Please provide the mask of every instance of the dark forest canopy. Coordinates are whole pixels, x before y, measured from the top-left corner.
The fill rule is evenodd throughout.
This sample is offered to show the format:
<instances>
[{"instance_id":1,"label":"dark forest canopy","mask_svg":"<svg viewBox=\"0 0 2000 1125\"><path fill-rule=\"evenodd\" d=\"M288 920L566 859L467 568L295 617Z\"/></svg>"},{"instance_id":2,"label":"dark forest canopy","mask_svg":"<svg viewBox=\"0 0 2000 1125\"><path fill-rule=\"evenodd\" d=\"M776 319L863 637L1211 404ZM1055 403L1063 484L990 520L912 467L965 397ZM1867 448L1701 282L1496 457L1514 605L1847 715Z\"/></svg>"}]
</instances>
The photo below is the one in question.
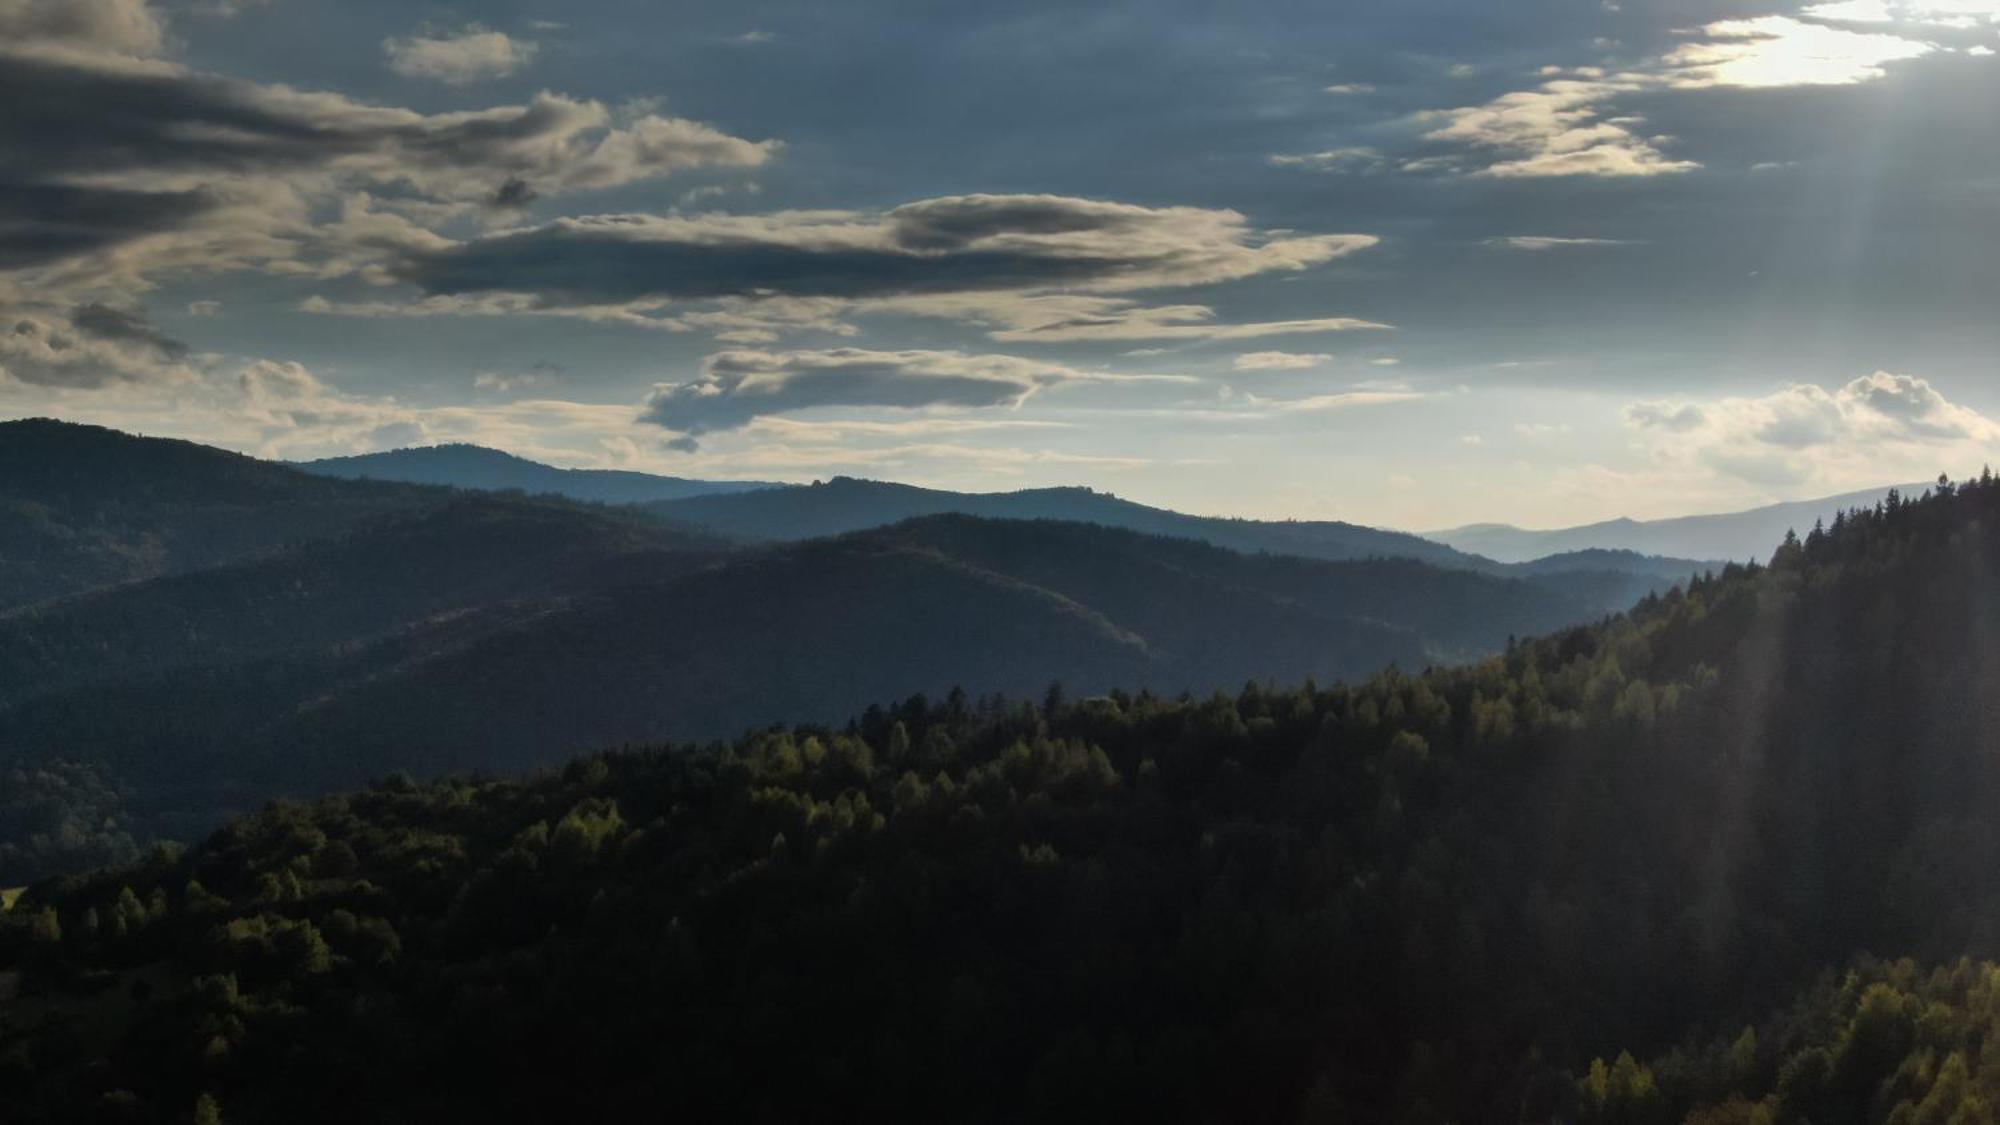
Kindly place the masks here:
<instances>
[{"instance_id":1,"label":"dark forest canopy","mask_svg":"<svg viewBox=\"0 0 2000 1125\"><path fill-rule=\"evenodd\" d=\"M1984 480L1857 512L1780 547L1767 567L1730 567L1603 624L1519 643L1483 662L1357 682L1184 698L1051 691L1036 704L953 696L874 709L844 727L774 728L728 744L594 755L530 780L383 781L359 793L270 807L185 851L163 848L129 866L39 883L5 917L0 960L20 974L0 1039L0 1081L24 1120L184 1120L200 1103L232 1120L449 1119L964 1120L1852 1122L1988 1120L1994 968L1958 959L2000 957L2000 837L1990 813L2000 795L2000 485Z\"/></svg>"}]
</instances>

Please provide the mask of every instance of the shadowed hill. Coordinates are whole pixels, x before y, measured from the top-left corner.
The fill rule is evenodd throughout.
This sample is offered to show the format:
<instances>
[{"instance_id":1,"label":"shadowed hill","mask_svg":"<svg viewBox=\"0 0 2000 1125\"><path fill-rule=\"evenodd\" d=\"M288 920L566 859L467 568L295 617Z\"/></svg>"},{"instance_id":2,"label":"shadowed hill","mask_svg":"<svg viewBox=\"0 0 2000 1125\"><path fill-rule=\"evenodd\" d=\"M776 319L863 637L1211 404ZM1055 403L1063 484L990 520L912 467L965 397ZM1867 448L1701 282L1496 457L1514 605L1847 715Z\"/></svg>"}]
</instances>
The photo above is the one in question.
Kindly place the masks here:
<instances>
[{"instance_id":1,"label":"shadowed hill","mask_svg":"<svg viewBox=\"0 0 2000 1125\"><path fill-rule=\"evenodd\" d=\"M36 765L87 752L142 795L170 790L178 822L253 794L312 790L388 771L522 768L609 743L716 738L783 718L834 721L874 699L963 688L978 693L1037 694L1053 680L1082 693L1135 684L1171 694L1260 680L1351 679L1396 662L1408 667L1496 652L1510 638L1597 616L1602 609L1558 585L1505 579L1400 560L1332 561L1234 553L1205 544L1075 523L939 516L833 539L725 553L636 517L508 497L462 497L446 508L270 558L66 600L0 620L0 743Z\"/></svg>"},{"instance_id":2,"label":"shadowed hill","mask_svg":"<svg viewBox=\"0 0 2000 1125\"><path fill-rule=\"evenodd\" d=\"M359 484L311 476L291 468L189 442L137 437L104 428L40 419L0 423L0 610L97 587L211 566L306 539L323 538L384 514L412 511L437 502L438 495L408 486Z\"/></svg>"}]
</instances>

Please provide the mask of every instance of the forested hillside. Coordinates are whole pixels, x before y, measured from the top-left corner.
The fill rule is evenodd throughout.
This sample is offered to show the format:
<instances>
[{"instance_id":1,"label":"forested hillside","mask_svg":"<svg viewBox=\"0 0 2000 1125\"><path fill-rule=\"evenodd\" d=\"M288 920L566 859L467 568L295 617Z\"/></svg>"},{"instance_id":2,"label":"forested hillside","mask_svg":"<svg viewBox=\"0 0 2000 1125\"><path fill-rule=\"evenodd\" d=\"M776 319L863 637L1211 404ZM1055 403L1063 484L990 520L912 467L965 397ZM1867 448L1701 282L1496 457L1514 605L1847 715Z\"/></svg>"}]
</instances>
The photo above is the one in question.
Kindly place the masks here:
<instances>
[{"instance_id":1,"label":"forested hillside","mask_svg":"<svg viewBox=\"0 0 2000 1125\"><path fill-rule=\"evenodd\" d=\"M384 781L353 794L269 808L184 851L162 848L134 865L35 885L3 919L0 955L19 997L0 1011L0 1081L25 1121L73 1120L79 1106L136 1119L340 1120L365 1088L371 1117L757 1120L1616 1121L1985 1121L1992 970L1957 960L2000 956L1999 830L2000 704L2000 485L1985 480L1860 512L1778 548L1768 567L1730 568L1601 625L1563 630L1468 666L1189 698L1051 691L1029 703L936 696L869 711L846 725L770 729L729 744L600 754L527 780ZM1937 976L1867 954L1945 966Z\"/></svg>"},{"instance_id":2,"label":"forested hillside","mask_svg":"<svg viewBox=\"0 0 2000 1125\"><path fill-rule=\"evenodd\" d=\"M139 834L188 835L266 795L314 792L392 770L524 769L617 743L728 737L781 718L836 722L872 700L970 685L982 693L1037 694L1054 678L1087 692L1133 683L1168 693L1260 680L1361 678L1392 662L1408 667L1496 652L1512 637L1600 615L1601 604L1563 588L1391 560L1340 563L1262 556L1076 524L1003 522L943 517L838 539L736 553L633 517L520 498L465 496L440 509L254 561L64 600L0 619L0 742L21 765L87 762L120 791Z\"/></svg>"},{"instance_id":3,"label":"forested hillside","mask_svg":"<svg viewBox=\"0 0 2000 1125\"><path fill-rule=\"evenodd\" d=\"M0 423L0 611L61 595L219 564L301 541L329 537L374 517L412 511L436 502L436 493L408 486L362 485L312 476L290 468L189 442L137 437L102 428L41 419Z\"/></svg>"},{"instance_id":4,"label":"forested hillside","mask_svg":"<svg viewBox=\"0 0 2000 1125\"><path fill-rule=\"evenodd\" d=\"M1266 680L1342 679L1495 653L1513 637L1598 618L1673 580L1676 563L1591 556L1552 560L1518 580L1402 559L1330 561L1257 554L1081 523L939 516L831 540L745 546L641 510L538 496L329 479L216 450L50 421L0 426L1 490L47 515L37 531L9 523L4 534L39 547L1 556L0 766L36 780L0 824L0 886L125 855L155 837L190 839L272 796L310 794L389 771L522 770L614 744L732 737L775 721L837 722L875 700L952 690L1034 696L1053 678L1082 691L1146 687L1165 694ZM129 573L117 544L178 542ZM1057 490L1099 503L1123 503L1082 490Z\"/></svg>"}]
</instances>

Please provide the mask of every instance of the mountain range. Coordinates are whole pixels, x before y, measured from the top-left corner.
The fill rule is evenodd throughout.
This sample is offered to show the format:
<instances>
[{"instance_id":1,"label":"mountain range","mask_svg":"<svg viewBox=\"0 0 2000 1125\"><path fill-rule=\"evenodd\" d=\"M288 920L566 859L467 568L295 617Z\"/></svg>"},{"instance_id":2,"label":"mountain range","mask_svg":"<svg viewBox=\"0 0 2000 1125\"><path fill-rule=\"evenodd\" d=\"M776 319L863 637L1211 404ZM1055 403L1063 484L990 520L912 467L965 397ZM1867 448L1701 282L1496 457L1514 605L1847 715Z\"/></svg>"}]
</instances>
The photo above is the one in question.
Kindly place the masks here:
<instances>
[{"instance_id":1,"label":"mountain range","mask_svg":"<svg viewBox=\"0 0 2000 1125\"><path fill-rule=\"evenodd\" d=\"M1611 1125L1988 1122L1995 1104L2000 766L2000 483L1988 478L1893 498L1592 623L1554 628L1478 660L1343 679L1173 695L1087 682L1021 699L959 692L883 701L836 720L763 725L726 740L606 749L516 777L392 775L315 800L277 802L201 838L28 887L0 917L0 1064L10 1121L143 1120L348 1121L357 1088L379 1120L649 1119L666 1106L693 1120L1515 1122ZM521 537L544 586L463 647L422 641L347 688L276 711L267 764L372 770L392 756L434 768L529 724L531 740L581 730L610 690L689 700L772 692L797 709L822 676L862 691L963 658L996 681L1060 669L1144 680L1346 659L1394 640L1349 618L1362 602L1402 621L1402 636L1485 640L1538 607L1538 585L1412 561L1307 561L1082 524L949 515L746 552L614 514L514 496L453 493L428 521L393 520L342 537L370 566L387 551L437 565L462 536ZM348 599L328 546L215 577L226 612L163 621L163 633L233 620L257 659L146 703L154 727L191 725L283 663L253 624L291 597ZM356 578L416 613L436 588L386 568ZM121 816L115 797L59 768L0 774L85 791L92 811ZM374 628L330 611L303 616L323 638ZM82 704L65 726L78 748L101 744ZM518 582L492 561L483 601ZM143 600L101 613L111 625L138 621Z\"/></svg>"},{"instance_id":2,"label":"mountain range","mask_svg":"<svg viewBox=\"0 0 2000 1125\"><path fill-rule=\"evenodd\" d=\"M1054 682L1081 694L1120 689L1201 693L1250 681L1351 680L1393 663L1409 669L1501 651L1511 639L1600 618L1696 572L1700 563L1600 552L1500 565L1413 537L1340 523L1266 523L1181 516L1078 488L967 495L850 480L633 505L588 504L554 495L328 477L209 448L45 421L0 423L0 504L35 518L7 522L0 564L0 767L82 766L126 798L138 834L187 835L269 796L352 784L383 773L530 768L602 745L718 739L775 721L839 722L874 701L913 694L1038 697ZM61 866L46 848L17 872Z\"/></svg>"}]
</instances>

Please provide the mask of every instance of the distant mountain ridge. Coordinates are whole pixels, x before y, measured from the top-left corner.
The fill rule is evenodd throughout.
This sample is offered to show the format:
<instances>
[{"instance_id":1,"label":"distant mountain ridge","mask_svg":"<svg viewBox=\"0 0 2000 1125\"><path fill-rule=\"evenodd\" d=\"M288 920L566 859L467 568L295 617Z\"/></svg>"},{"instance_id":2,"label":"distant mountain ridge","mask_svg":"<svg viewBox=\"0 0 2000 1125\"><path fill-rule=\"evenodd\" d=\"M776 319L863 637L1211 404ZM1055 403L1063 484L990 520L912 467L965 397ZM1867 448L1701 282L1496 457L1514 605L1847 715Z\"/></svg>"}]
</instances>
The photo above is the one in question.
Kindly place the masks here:
<instances>
[{"instance_id":1,"label":"distant mountain ridge","mask_svg":"<svg viewBox=\"0 0 2000 1125\"><path fill-rule=\"evenodd\" d=\"M1563 553L1591 550L1622 550L1647 555L1738 561L1764 560L1789 529L1804 535L1818 519L1830 522L1837 512L1876 505L1893 489L1912 496L1920 493L1927 485L1909 484L1869 489L1816 499L1781 503L1738 512L1643 520L1622 518L1566 528L1528 529L1501 523L1483 523L1423 533L1430 540L1505 563L1518 563Z\"/></svg>"},{"instance_id":2,"label":"distant mountain ridge","mask_svg":"<svg viewBox=\"0 0 2000 1125\"><path fill-rule=\"evenodd\" d=\"M306 472L352 480L386 480L466 489L556 495L593 503L638 505L677 524L744 542L794 542L890 526L908 519L953 514L1008 520L1064 520L1200 541L1231 550L1333 560L1408 558L1444 567L1512 577L1587 572L1604 588L1621 574L1631 598L1719 564L1716 556L1650 557L1655 551L1556 548L1525 559L1497 560L1419 535L1337 521L1267 521L1191 515L1145 505L1086 487L1060 486L1001 492L962 492L842 476L805 486L749 481L706 481L613 470L560 469L494 449L468 444L449 444L297 463Z\"/></svg>"},{"instance_id":3,"label":"distant mountain ridge","mask_svg":"<svg viewBox=\"0 0 2000 1125\"><path fill-rule=\"evenodd\" d=\"M552 494L592 503L630 504L750 490L788 487L773 482L699 480L624 470L558 468L498 450L472 444L456 443L296 462L296 467L316 475L354 480L391 481L494 491L511 490L534 494Z\"/></svg>"},{"instance_id":4,"label":"distant mountain ridge","mask_svg":"<svg viewBox=\"0 0 2000 1125\"><path fill-rule=\"evenodd\" d=\"M1335 521L1266 521L1196 516L1155 508L1084 487L1053 487L989 493L965 493L842 476L809 486L649 503L648 509L682 524L745 540L792 541L837 535L891 525L912 518L954 514L994 519L1075 521L1145 533L1199 540L1236 551L1277 553L1332 560L1399 557L1460 569L1491 569L1485 561L1415 535Z\"/></svg>"}]
</instances>

